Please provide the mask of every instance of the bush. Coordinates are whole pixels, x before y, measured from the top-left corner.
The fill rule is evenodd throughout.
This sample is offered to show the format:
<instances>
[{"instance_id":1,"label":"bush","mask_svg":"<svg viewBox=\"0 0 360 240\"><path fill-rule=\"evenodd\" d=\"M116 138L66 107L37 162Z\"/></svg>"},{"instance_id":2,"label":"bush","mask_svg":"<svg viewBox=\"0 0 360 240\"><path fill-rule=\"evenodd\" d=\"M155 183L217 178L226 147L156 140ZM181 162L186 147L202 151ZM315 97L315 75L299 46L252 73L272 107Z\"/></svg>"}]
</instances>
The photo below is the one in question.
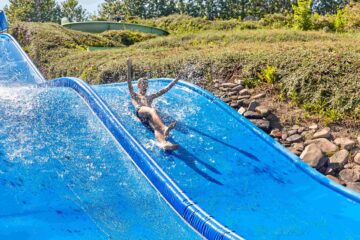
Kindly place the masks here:
<instances>
[{"instance_id":1,"label":"bush","mask_svg":"<svg viewBox=\"0 0 360 240\"><path fill-rule=\"evenodd\" d=\"M334 26L336 31L339 32L344 32L345 28L344 11L345 10L338 10L336 14L336 16Z\"/></svg>"},{"instance_id":2,"label":"bush","mask_svg":"<svg viewBox=\"0 0 360 240\"><path fill-rule=\"evenodd\" d=\"M312 17L311 22L312 20L312 26L314 30L323 30L328 32L331 31L335 31L335 16L328 14L324 16L317 13L315 13Z\"/></svg>"},{"instance_id":3,"label":"bush","mask_svg":"<svg viewBox=\"0 0 360 240\"><path fill-rule=\"evenodd\" d=\"M345 25L344 27L346 31L359 31L360 29L360 3L356 3L354 2L345 7L343 14Z\"/></svg>"},{"instance_id":4,"label":"bush","mask_svg":"<svg viewBox=\"0 0 360 240\"><path fill-rule=\"evenodd\" d=\"M272 66L267 66L266 68L261 71L262 72L258 74L260 80L261 80L269 84L273 84L278 80L277 71L276 67Z\"/></svg>"},{"instance_id":5,"label":"bush","mask_svg":"<svg viewBox=\"0 0 360 240\"><path fill-rule=\"evenodd\" d=\"M273 14L268 14L263 17L260 21L260 24L265 27L274 28L291 28L293 25L293 16L292 14L288 14L277 13Z\"/></svg>"},{"instance_id":6,"label":"bush","mask_svg":"<svg viewBox=\"0 0 360 240\"><path fill-rule=\"evenodd\" d=\"M136 77L146 76L157 77L173 77L185 69L190 77L189 81L199 83L206 87L212 88L212 79L222 79L230 81L237 79L244 80L250 86L260 85L259 72L264 80L270 83L275 82L275 87L282 89L283 95L296 104L312 106L328 120L342 118L353 119L360 108L360 53L357 48L360 44L360 34L337 34L311 31L277 30L209 30L200 32L154 38L125 48L93 52L89 52L76 48L76 46L86 46L90 38L98 44L112 42L102 36L91 34L86 39L81 32L69 31L60 27L51 27L47 24L34 24L24 23L17 26L16 35L21 44L27 49L33 59L38 59L37 64L49 79L61 76L80 76L90 83L94 84L124 81L126 74L126 61L129 56L133 58ZM353 120L360 124L360 118Z\"/></svg>"},{"instance_id":7,"label":"bush","mask_svg":"<svg viewBox=\"0 0 360 240\"><path fill-rule=\"evenodd\" d=\"M120 43L124 45L129 46L139 42L145 41L156 37L155 35L149 34L141 33L130 31L125 31L111 30L100 34L100 36L115 42Z\"/></svg>"},{"instance_id":8,"label":"bush","mask_svg":"<svg viewBox=\"0 0 360 240\"><path fill-rule=\"evenodd\" d=\"M305 30L310 30L312 27L311 15L312 11L311 7L312 3L312 0L298 0L297 5L293 5L294 15L294 26L296 29Z\"/></svg>"}]
</instances>

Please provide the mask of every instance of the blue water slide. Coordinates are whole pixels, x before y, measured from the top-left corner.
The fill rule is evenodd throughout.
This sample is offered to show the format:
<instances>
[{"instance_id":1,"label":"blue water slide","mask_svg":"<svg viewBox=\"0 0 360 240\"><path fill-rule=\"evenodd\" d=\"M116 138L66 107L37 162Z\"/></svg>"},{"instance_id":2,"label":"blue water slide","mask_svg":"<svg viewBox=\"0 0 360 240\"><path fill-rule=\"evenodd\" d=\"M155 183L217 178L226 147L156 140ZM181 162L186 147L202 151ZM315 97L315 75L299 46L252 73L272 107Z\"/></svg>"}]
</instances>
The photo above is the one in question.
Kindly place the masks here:
<instances>
[{"instance_id":1,"label":"blue water slide","mask_svg":"<svg viewBox=\"0 0 360 240\"><path fill-rule=\"evenodd\" d=\"M97 197L98 188L105 188L104 185L91 187L86 191L95 191L97 194L89 196L80 186L74 187L77 173L69 174L70 181L63 184L70 185L69 189L54 180L54 184L60 184L58 188L51 188L68 195L72 193L77 196L80 207L87 209L83 211L77 209L85 218L88 214L95 225L91 227L91 222L84 225L84 229L90 229L86 234L90 235L94 232L93 238L97 239L103 232L103 236L117 236L122 233L133 239L194 239L198 238L197 232L207 239L243 239L219 223L205 212L182 192L177 186L148 155L144 148L136 142L114 115L101 98L94 92L92 88L82 81L74 78L62 78L46 82L35 66L13 38L7 34L1 34L0 39L0 49L3 54L0 57L1 69L0 81L4 92L12 91L20 92L16 99L27 91L21 89L26 87L41 95L45 94L44 102L48 102L54 99L59 99L56 103L49 106L47 112L39 111L43 114L34 118L42 119L51 116L47 124L41 124L42 127L57 123L56 116L61 119L62 125L56 125L52 128L46 127L47 132L57 141L61 131L63 139L73 139L72 144L81 149L85 149L85 154L92 156L93 147L97 150L100 146L75 144L77 137L74 133L67 135L65 130L60 130L63 124L73 125L70 117L74 116L74 124L82 122L89 123L89 113L85 114L85 119L79 119L75 112L64 107L63 100L69 104L64 106L81 105L80 103L73 103L77 98L66 101L70 94L68 88L78 93L121 147L116 151L120 165L129 157L149 181L158 191L170 207L165 210L155 204L150 209L154 214L149 214L149 207L141 207L139 212L148 217L148 221L140 216L133 216L134 206L142 205L125 194L125 198L117 200L123 203L128 199L133 207L110 221L131 222L130 218L143 224L144 226L134 227L137 231L128 231L121 229L107 229L106 224L108 219L98 219L99 212L88 206L96 205L90 197ZM3 231L2 236L14 237L17 228L24 232L24 236L30 235L30 228L24 228L20 225L27 221L31 223L31 218L36 216L32 212L26 213L22 211L15 213L18 206L14 205L14 211L6 214L9 217L29 215L30 219L21 220L19 225L13 223L9 231ZM59 233L56 225L41 223L38 231L31 236L45 233L51 236L59 235L59 239L65 237ZM54 161L61 167L67 166L66 172L75 171L68 167L68 162L74 158L81 163L76 155L75 149L64 156L66 163L62 160ZM39 141L29 145L32 149L42 138L37 137L38 131L30 128L31 123L37 126L38 122L32 122L27 125L31 130L25 131L29 139L33 138ZM46 199L52 199L49 192L38 190L41 194L40 202ZM4 148L5 157L11 151L18 151L21 145ZM37 157L44 158L54 150L45 148ZM102 158L106 166L114 163L106 153ZM4 113L11 105L6 97L2 102ZM106 138L104 131L97 131L99 142ZM68 121L63 121L60 112L72 113L68 116ZM88 131L89 126L80 125L73 128ZM135 235L135 232L146 230L150 232L146 235ZM125 174L119 174L114 180L122 182ZM4 146L9 145L9 136L5 135L3 142ZM44 206L40 206L40 212L53 212ZM68 233L81 232L77 227L75 231L65 227ZM50 142L52 146L57 144L47 135L46 140ZM116 207L110 204L109 209L100 208L104 211L109 211ZM63 208L57 207L56 214L63 213ZM61 204L65 200L61 196L56 200ZM23 194L22 198L29 199L31 194ZM12 125L7 121L0 123L5 126ZM44 181L43 175L39 175L39 182ZM147 192L146 187L141 187L139 191ZM80 167L73 162L69 166ZM173 219L176 212L180 218ZM76 210L75 206L69 206L70 209ZM31 135L31 131L35 131L37 135ZM165 224L161 219L165 219L169 222ZM108 179L108 191L111 186ZM189 231L189 225L194 231ZM47 90L56 88L60 90ZM46 137L45 133L39 135ZM103 146L105 154L107 149ZM16 171L20 174L23 170ZM149 202L152 198L148 200L142 203ZM3 161L9 161L6 157ZM85 162L87 158L83 159L79 158ZM54 231L49 230L50 226ZM63 91L67 93L57 93ZM11 127L9 131L14 131ZM85 138L90 141L90 137ZM109 150L109 154L114 152ZM60 114L51 113L56 112Z\"/></svg>"},{"instance_id":2,"label":"blue water slide","mask_svg":"<svg viewBox=\"0 0 360 240\"><path fill-rule=\"evenodd\" d=\"M246 239L360 239L360 228L357 227L360 221L360 198L358 194L332 181L311 168L270 137L209 92L187 82L180 82L168 93L160 98L155 104L166 124L177 120L177 125L173 132L170 140L180 145L179 150L169 153L161 151L157 146L152 132L143 126L134 114L134 109L131 103L126 83L97 86L95 90L108 104L119 120L126 128L135 141L146 148L147 153L186 194L221 223L240 234ZM166 86L171 79L156 79L149 82L149 90L156 91Z\"/></svg>"},{"instance_id":3,"label":"blue water slide","mask_svg":"<svg viewBox=\"0 0 360 240\"><path fill-rule=\"evenodd\" d=\"M7 156L5 168L0 170L10 176L0 179L6 200L1 209L9 209L9 213L2 213L1 226L7 226L9 217L13 233L19 226L17 216L27 219L25 233L32 225L35 214L46 214L41 217L35 217L48 234L61 232L60 238L75 236L82 240L91 235L95 239L108 238L125 239L121 232L124 222L129 226L136 225L131 219L141 220L142 226L130 231L131 227L125 228L129 238L138 239L144 236L148 239L193 239L199 236L176 217L175 212L195 230L207 239L306 239L360 239L360 196L319 174L213 95L192 84L184 82L178 83L173 90L162 97L155 104L166 123L176 120L178 124L172 133L170 140L179 144L181 148L174 152L164 152L158 148L152 132L137 119L125 83L91 87L76 78L60 78L46 83L13 39L7 35L0 35L0 50L24 57L24 63L9 53L3 62L10 63L4 68L0 68L0 78L17 70L18 75L3 82L2 97L9 85L22 86L29 84L38 88L27 90L22 89L12 92L0 102L0 112L14 119L0 121L2 128L10 126L17 135L12 138L0 135L5 147L0 156ZM29 91L39 94L39 104L24 104L22 111L9 111L14 104L6 104L19 91ZM33 168L28 166L34 156L40 156L40 163L52 163L52 167L39 165L37 173L42 169L49 170L37 175L34 182L42 188L36 188L31 184L20 191L16 188L31 180ZM150 82L150 90L155 91L164 87L171 79L155 79ZM13 165L19 152L27 159L18 171L6 171ZM37 200L24 211L18 207L27 203L34 192ZM16 128L19 119L29 120L27 130ZM136 188L137 183L144 180L136 171L140 171L149 180ZM131 160L138 169L121 168ZM101 181L94 181L100 173L111 177ZM163 197L156 201L156 191L148 187L149 182ZM147 204L141 202L144 192L150 196ZM117 189L112 187L113 180L126 189ZM143 229L150 229L143 235L131 235ZM31 118L25 109L35 110L36 115ZM51 147L62 141L60 151ZM75 91L84 99L88 107L78 98ZM107 132L111 134L118 144L114 144ZM34 77L23 81L27 73ZM102 172L105 166L111 166L108 172ZM127 174L133 176L131 180L126 181ZM53 159L57 161L45 161L43 157ZM51 224L43 220L52 217ZM71 220L76 227L69 229ZM17 173L24 173L21 181ZM20 144L15 139L25 139ZM8 238L5 231L1 238ZM150 225L158 221L163 224ZM72 212L80 213L77 218ZM31 146L30 151L23 146ZM44 147L41 143L50 142ZM122 174L117 174L118 167ZM163 206L165 202L171 207Z\"/></svg>"},{"instance_id":4,"label":"blue water slide","mask_svg":"<svg viewBox=\"0 0 360 240\"><path fill-rule=\"evenodd\" d=\"M0 33L3 33L7 31L8 27L8 22L4 11L0 10Z\"/></svg>"}]
</instances>

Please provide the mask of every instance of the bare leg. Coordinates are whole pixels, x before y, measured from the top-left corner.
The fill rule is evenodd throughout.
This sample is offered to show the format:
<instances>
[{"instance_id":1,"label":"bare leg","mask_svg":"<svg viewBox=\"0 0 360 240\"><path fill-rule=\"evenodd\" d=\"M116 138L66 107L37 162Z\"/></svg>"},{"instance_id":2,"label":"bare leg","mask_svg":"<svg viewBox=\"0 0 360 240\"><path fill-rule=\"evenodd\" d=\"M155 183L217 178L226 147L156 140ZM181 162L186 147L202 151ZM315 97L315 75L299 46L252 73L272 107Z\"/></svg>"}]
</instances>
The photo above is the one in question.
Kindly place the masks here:
<instances>
[{"instance_id":1,"label":"bare leg","mask_svg":"<svg viewBox=\"0 0 360 240\"><path fill-rule=\"evenodd\" d=\"M148 107L144 106L140 108L138 113L141 114L145 114L149 116L150 117L149 121L151 121L156 129L160 131L164 132L166 128L165 124L164 124L159 116L155 110L155 109Z\"/></svg>"}]
</instances>

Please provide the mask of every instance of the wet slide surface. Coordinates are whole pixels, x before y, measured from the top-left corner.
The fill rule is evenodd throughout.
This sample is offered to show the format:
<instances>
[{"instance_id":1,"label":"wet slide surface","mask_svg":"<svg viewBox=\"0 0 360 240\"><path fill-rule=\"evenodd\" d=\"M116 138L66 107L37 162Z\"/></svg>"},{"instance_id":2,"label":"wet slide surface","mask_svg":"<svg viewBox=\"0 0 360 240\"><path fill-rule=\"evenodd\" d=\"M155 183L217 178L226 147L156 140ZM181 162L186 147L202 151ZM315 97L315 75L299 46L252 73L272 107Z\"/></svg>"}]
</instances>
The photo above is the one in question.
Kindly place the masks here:
<instances>
[{"instance_id":1,"label":"wet slide surface","mask_svg":"<svg viewBox=\"0 0 360 240\"><path fill-rule=\"evenodd\" d=\"M118 145L85 103L75 92L67 88L33 88L33 84L42 81L42 77L35 71L18 51L15 43L6 35L0 35L0 200L0 239L200 239L200 237L177 216L134 165L122 148Z\"/></svg>"},{"instance_id":2,"label":"wet slide surface","mask_svg":"<svg viewBox=\"0 0 360 240\"><path fill-rule=\"evenodd\" d=\"M207 212L220 222L247 239L358 239L360 235L360 212L359 195L340 188L332 182L304 165L298 158L290 154L278 144L240 117L212 100L186 86L179 84L155 103L166 123L176 120L178 124L170 139L182 146L177 152L165 153L158 148L151 131L142 125L135 116L133 107L125 84L97 86L95 89L108 104L130 133L146 148L148 152L185 193ZM169 82L163 81L152 81L149 88L155 91L165 86Z\"/></svg>"},{"instance_id":3,"label":"wet slide surface","mask_svg":"<svg viewBox=\"0 0 360 240\"><path fill-rule=\"evenodd\" d=\"M40 239L79 239L197 239L197 235L175 214L145 179L88 108L73 91L66 89L52 89L0 88L0 144L1 148L0 159L0 239Z\"/></svg>"}]
</instances>

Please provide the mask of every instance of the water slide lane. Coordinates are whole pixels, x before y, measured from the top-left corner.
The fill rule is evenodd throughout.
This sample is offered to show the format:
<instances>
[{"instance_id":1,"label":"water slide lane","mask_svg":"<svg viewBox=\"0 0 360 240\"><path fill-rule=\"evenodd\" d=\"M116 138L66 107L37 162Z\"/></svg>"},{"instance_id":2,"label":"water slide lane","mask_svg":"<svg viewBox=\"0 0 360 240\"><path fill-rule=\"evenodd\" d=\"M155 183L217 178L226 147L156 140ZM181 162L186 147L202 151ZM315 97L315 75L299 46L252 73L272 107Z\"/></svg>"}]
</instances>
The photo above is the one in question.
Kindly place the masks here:
<instances>
[{"instance_id":1,"label":"water slide lane","mask_svg":"<svg viewBox=\"0 0 360 240\"><path fill-rule=\"evenodd\" d=\"M0 200L0 239L201 239L194 231L182 221L145 179L122 148L117 144L101 122L74 90L67 88L33 88L34 84L43 82L43 78L33 66L30 60L22 53L17 44L9 35L0 35L0 61Z\"/></svg>"},{"instance_id":2,"label":"water slide lane","mask_svg":"<svg viewBox=\"0 0 360 240\"><path fill-rule=\"evenodd\" d=\"M360 199L359 195L332 182L307 166L269 137L214 97L200 89L186 83L177 84L174 89L162 97L155 104L167 124L175 119L179 123L172 133L171 140L181 145L180 149L172 153L165 153L157 147L152 132L141 124L135 116L126 85L122 83L95 87L96 92L106 101L119 120L136 140L147 149L148 153L188 196L220 222L248 239L358 239L360 235L358 225L360 221ZM163 87L168 83L167 79L150 82L150 89L154 91Z\"/></svg>"}]
</instances>

